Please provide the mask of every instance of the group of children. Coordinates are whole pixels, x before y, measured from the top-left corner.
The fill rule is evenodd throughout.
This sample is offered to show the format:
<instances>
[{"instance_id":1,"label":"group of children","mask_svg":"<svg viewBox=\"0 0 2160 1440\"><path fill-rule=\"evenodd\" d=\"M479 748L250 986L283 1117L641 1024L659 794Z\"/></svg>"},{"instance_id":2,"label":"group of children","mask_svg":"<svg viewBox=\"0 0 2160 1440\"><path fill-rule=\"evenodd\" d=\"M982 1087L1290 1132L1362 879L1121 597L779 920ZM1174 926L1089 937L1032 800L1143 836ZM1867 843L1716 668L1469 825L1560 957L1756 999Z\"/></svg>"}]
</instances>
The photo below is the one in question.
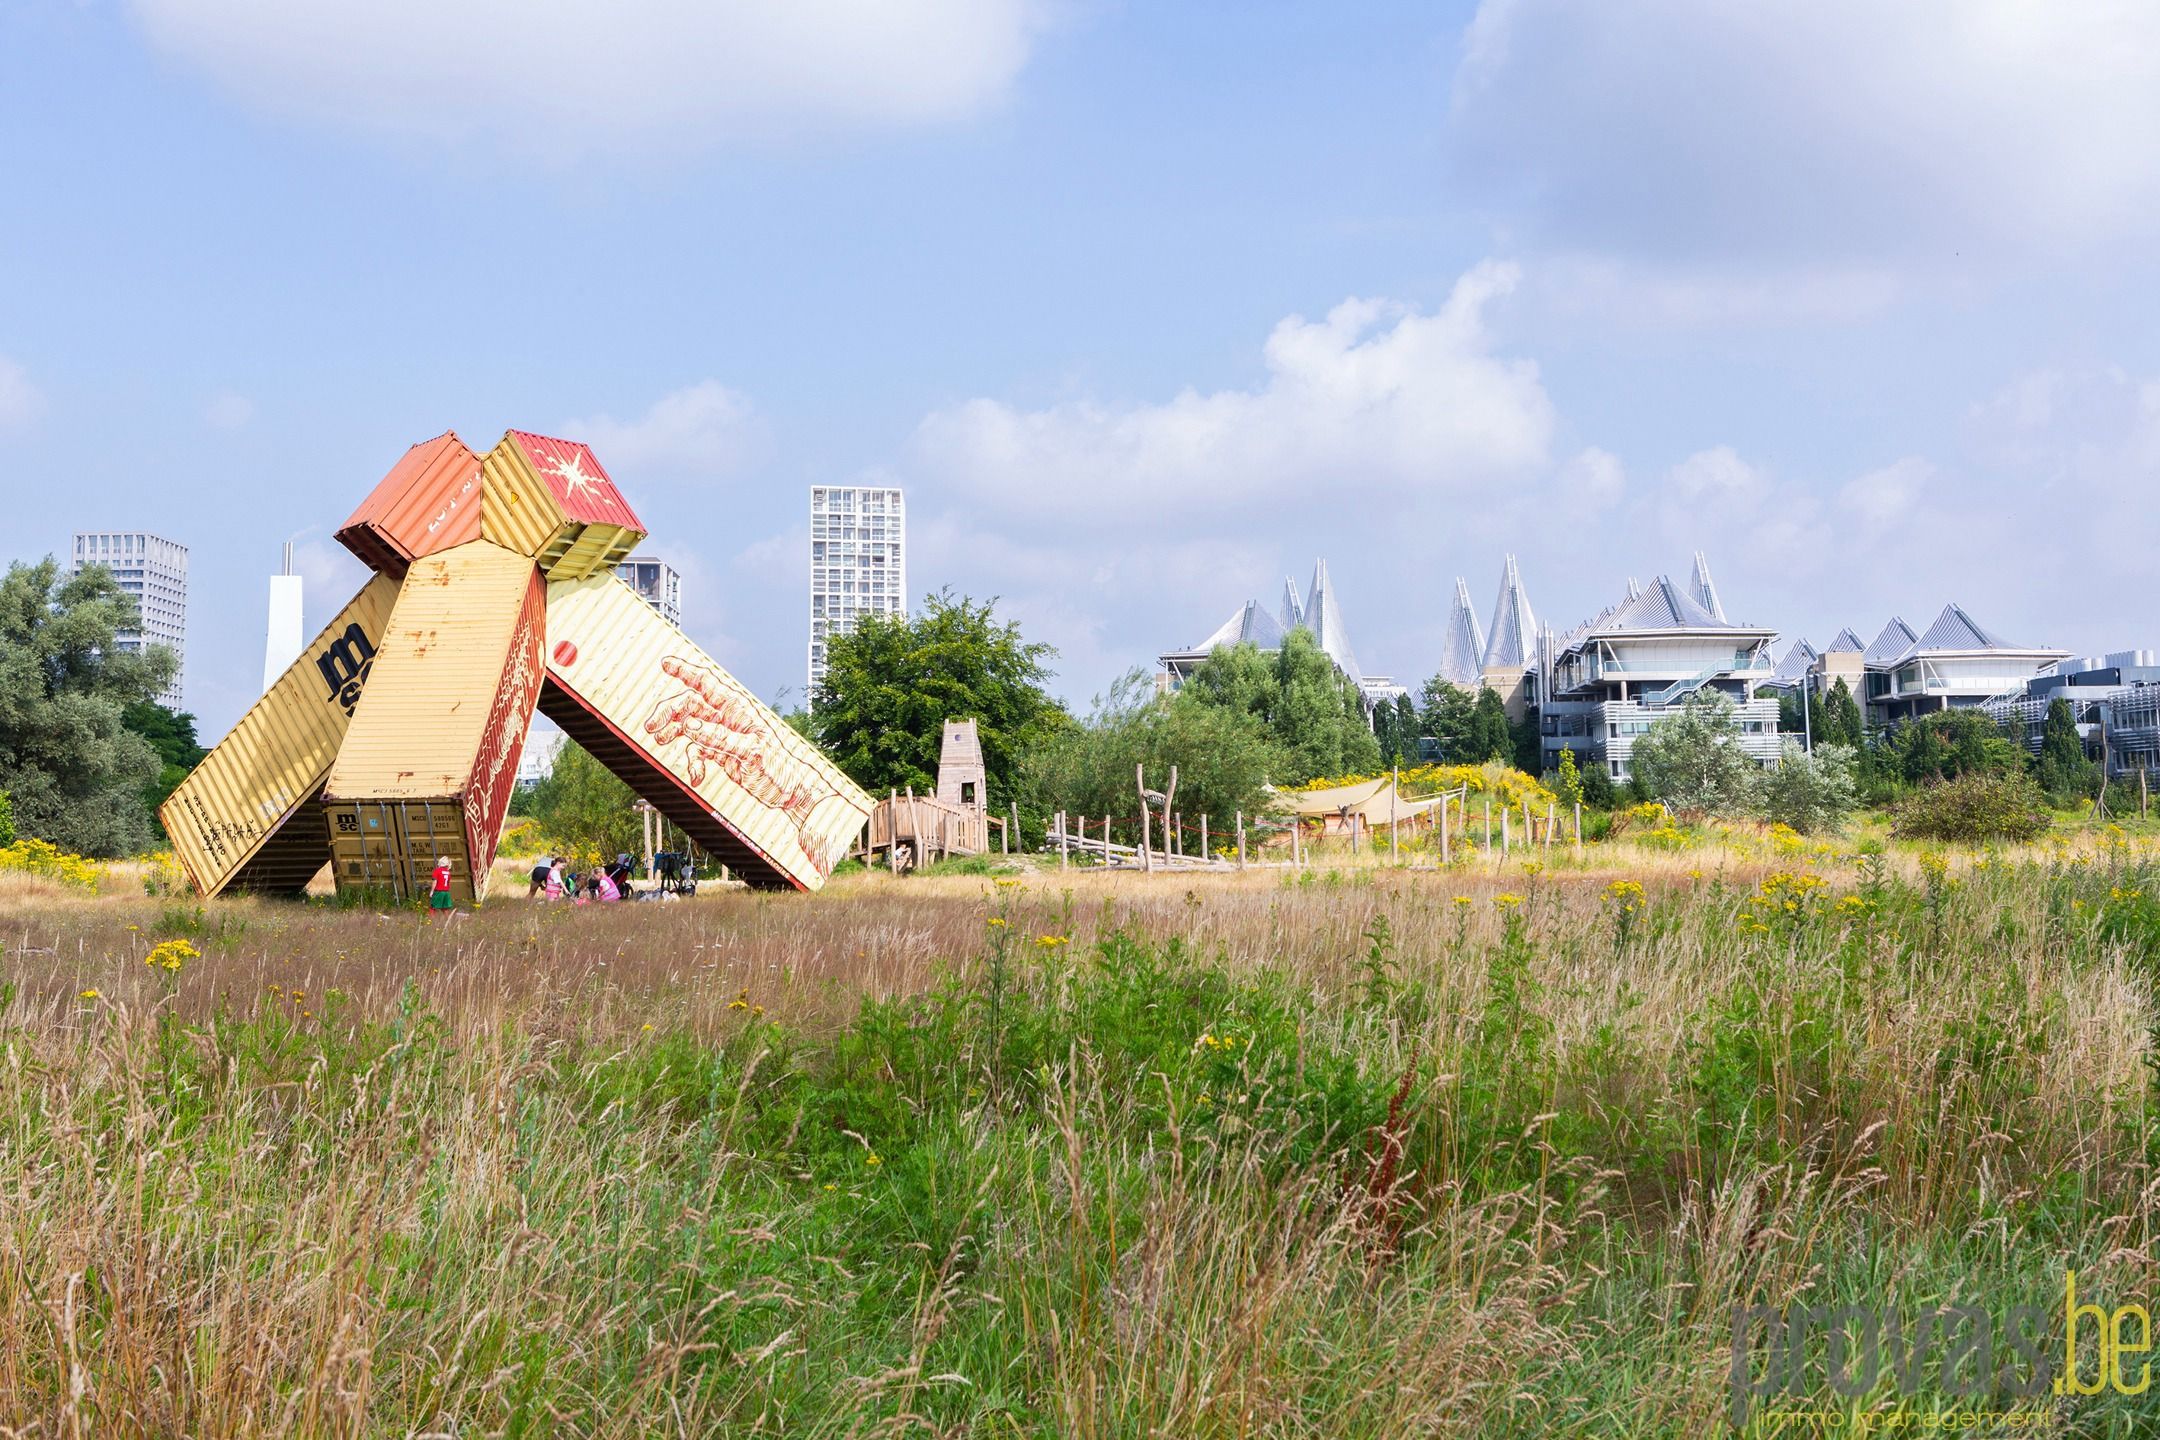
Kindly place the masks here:
<instances>
[{"instance_id":1,"label":"group of children","mask_svg":"<svg viewBox=\"0 0 2160 1440\"><path fill-rule=\"evenodd\" d=\"M613 863L581 875L568 870L563 857L547 857L536 863L529 875L528 899L542 897L555 901L567 897L575 903L611 902L633 898L632 883L635 868L628 854L619 854Z\"/></svg>"},{"instance_id":2,"label":"group of children","mask_svg":"<svg viewBox=\"0 0 2160 1440\"><path fill-rule=\"evenodd\" d=\"M576 904L612 902L636 898L631 883L636 870L629 854L619 854L612 863L582 875L569 871L562 856L546 857L536 863L529 875L528 900L542 895L554 901L568 897ZM429 905L431 923L435 912L446 912L444 919L455 919L457 913L452 885L453 863L448 856L439 857L430 878Z\"/></svg>"}]
</instances>

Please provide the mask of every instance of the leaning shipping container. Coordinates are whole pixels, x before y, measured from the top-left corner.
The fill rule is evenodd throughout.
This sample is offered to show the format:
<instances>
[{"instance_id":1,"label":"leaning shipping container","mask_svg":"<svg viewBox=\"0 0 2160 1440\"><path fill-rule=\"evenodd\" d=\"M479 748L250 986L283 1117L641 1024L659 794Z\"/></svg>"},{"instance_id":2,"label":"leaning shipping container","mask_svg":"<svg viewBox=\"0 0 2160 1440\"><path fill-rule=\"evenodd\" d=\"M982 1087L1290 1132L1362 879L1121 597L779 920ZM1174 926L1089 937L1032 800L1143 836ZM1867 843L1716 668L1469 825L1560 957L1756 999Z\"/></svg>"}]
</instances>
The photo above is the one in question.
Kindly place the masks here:
<instances>
[{"instance_id":1,"label":"leaning shipping container","mask_svg":"<svg viewBox=\"0 0 2160 1440\"><path fill-rule=\"evenodd\" d=\"M609 570L626 558L645 534L644 526L589 447L580 443L511 430L484 458L483 534L493 542L532 556L551 581L579 580Z\"/></svg>"},{"instance_id":2,"label":"leaning shipping container","mask_svg":"<svg viewBox=\"0 0 2160 1440\"><path fill-rule=\"evenodd\" d=\"M873 808L869 797L815 747L673 627L664 622L623 581L610 574L548 586L548 683L540 703L545 713L650 803L756 886L813 889L821 887Z\"/></svg>"},{"instance_id":3,"label":"leaning shipping container","mask_svg":"<svg viewBox=\"0 0 2160 1440\"><path fill-rule=\"evenodd\" d=\"M481 459L451 431L441 436L411 447L336 533L336 538L376 571L401 579L413 559L483 538Z\"/></svg>"},{"instance_id":4,"label":"leaning shipping container","mask_svg":"<svg viewBox=\"0 0 2160 1440\"><path fill-rule=\"evenodd\" d=\"M532 560L482 540L415 560L404 578L367 689L324 788L323 808L340 891L380 890L402 901L424 893L438 857L451 861L453 891L461 902L482 900L542 678L546 593Z\"/></svg>"},{"instance_id":5,"label":"leaning shipping container","mask_svg":"<svg viewBox=\"0 0 2160 1440\"><path fill-rule=\"evenodd\" d=\"M378 575L343 609L173 793L159 812L176 856L198 893L207 898L231 889L298 895L329 859L327 836L317 802L370 674L398 593L396 581Z\"/></svg>"}]
</instances>

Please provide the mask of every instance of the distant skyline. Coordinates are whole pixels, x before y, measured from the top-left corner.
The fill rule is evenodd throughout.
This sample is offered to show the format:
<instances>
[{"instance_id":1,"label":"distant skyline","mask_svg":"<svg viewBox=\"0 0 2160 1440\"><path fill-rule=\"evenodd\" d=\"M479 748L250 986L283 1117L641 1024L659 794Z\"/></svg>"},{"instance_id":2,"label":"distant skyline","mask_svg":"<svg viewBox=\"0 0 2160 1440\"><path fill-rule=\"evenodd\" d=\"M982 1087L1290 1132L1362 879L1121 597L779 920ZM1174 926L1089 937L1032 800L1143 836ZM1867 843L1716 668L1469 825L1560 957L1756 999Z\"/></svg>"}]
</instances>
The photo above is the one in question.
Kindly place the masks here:
<instances>
[{"instance_id":1,"label":"distant skyline","mask_svg":"<svg viewBox=\"0 0 2160 1440\"><path fill-rule=\"evenodd\" d=\"M1539 619L1561 630L1704 550L1731 616L1815 641L1960 604L1997 634L2085 654L2160 643L2150 578L2160 535L2160 259L2160 8L2076 0L2051 6L1596 0L1144 7L1066 0L583 5L376 4L16 0L0 3L0 275L0 475L17 507L0 559L68 558L72 531L149 529L190 547L188 701L214 738L258 693L267 580L291 538L317 628L363 579L330 534L408 445L451 428L483 447L514 424L591 443L684 578L685 629L764 697L801 701L810 484L906 486L912 587L986 597L1059 652L1059 688L1075 706L1325 557L1361 662L1414 687L1438 665L1458 573L1483 608L1513 551Z\"/></svg>"}]
</instances>

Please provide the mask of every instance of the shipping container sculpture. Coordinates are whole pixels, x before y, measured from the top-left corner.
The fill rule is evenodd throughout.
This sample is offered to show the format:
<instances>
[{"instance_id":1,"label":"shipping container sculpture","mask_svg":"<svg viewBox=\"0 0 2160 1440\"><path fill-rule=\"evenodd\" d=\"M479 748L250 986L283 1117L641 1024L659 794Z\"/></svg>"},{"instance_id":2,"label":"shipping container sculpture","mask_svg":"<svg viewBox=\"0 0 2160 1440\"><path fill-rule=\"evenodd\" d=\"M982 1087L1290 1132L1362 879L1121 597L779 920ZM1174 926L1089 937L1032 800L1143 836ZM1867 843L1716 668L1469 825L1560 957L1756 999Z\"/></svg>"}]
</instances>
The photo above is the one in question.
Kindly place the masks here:
<instances>
[{"instance_id":1,"label":"shipping container sculpture","mask_svg":"<svg viewBox=\"0 0 2160 1440\"><path fill-rule=\"evenodd\" d=\"M339 890L414 897L446 856L460 901L482 900L528 729L536 710L555 722L670 821L755 887L817 889L861 828L872 801L822 754L612 574L646 532L589 447L515 430L482 457L451 433L412 447L337 533L341 542L378 573L160 810L184 870L205 898L229 889L299 894L327 861Z\"/></svg>"}]
</instances>

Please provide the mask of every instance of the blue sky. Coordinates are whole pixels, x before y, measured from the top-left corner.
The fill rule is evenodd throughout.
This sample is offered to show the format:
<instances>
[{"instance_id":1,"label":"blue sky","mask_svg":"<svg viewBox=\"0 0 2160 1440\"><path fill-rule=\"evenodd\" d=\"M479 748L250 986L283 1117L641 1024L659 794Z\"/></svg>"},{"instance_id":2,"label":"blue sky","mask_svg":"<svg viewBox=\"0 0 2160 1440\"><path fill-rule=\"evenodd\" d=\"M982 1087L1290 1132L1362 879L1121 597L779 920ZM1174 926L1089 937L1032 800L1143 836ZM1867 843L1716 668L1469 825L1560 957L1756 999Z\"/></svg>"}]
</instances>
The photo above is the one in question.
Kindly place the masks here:
<instances>
[{"instance_id":1,"label":"blue sky","mask_svg":"<svg viewBox=\"0 0 2160 1440\"><path fill-rule=\"evenodd\" d=\"M2009 638L2090 651L2160 643L2151 596L2160 456L2160 344L2152 247L2160 217L2160 11L2133 4L1605 3L1122 5L1071 0L627 4L609 11L554 1L0 0L0 469L16 502L0 559L63 551L72 529L147 525L192 547L188 702L215 736L254 698L266 583L281 541L297 535L317 624L362 578L328 535L406 445L451 427L483 447L512 424L590 441L687 575L688 629L765 696L802 683L807 485L887 476L910 488L913 587L991 596L1062 653L1060 687L1076 703L1327 556L1364 666L1415 681L1432 670L1455 574L1489 607L1504 550L1517 552L1539 617L1562 627L1703 548L1732 612L1821 642L1844 623L1869 636L1894 611L1921 625L1952 598Z\"/></svg>"}]
</instances>

